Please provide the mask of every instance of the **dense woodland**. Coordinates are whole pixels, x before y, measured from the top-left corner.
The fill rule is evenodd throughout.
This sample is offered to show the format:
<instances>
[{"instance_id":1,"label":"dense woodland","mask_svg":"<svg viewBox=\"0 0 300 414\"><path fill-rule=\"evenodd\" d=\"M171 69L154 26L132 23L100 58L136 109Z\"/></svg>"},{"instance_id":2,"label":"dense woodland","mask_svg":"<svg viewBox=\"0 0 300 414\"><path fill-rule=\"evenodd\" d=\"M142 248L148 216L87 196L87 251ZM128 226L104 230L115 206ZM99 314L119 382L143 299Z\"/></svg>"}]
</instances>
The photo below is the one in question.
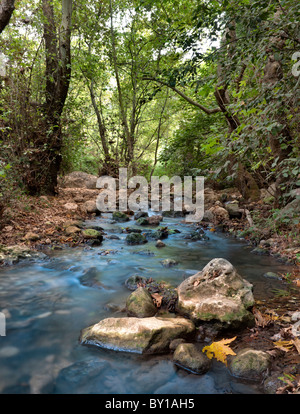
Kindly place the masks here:
<instances>
[{"instance_id":1,"label":"dense woodland","mask_svg":"<svg viewBox=\"0 0 300 414\"><path fill-rule=\"evenodd\" d=\"M79 170L93 174L117 176L119 167L127 167L132 175L143 175L148 179L153 175L201 175L216 188L237 187L246 201L258 201L261 188L275 188L268 201L273 215L298 196L300 166L299 125L299 3L294 0L269 1L231 0L218 1L146 0L141 1L107 0L86 2L79 0L2 0L0 8L1 83L0 88L1 189L0 211L4 210L20 193L32 196L57 194L57 176ZM291 217L293 226L298 225L298 213Z\"/></svg>"}]
</instances>

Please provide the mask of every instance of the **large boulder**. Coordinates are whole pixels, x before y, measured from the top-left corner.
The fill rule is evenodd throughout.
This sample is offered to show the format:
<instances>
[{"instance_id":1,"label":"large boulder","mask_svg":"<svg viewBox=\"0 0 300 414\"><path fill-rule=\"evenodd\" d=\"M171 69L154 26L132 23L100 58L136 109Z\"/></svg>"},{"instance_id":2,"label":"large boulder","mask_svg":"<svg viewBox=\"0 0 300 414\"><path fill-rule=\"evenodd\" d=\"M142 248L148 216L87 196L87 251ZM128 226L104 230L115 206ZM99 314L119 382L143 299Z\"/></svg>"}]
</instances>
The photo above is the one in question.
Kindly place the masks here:
<instances>
[{"instance_id":1,"label":"large boulder","mask_svg":"<svg viewBox=\"0 0 300 414\"><path fill-rule=\"evenodd\" d=\"M124 351L145 354L153 354L167 352L169 351L169 346L171 341L177 338L189 338L195 333L195 326L192 321L182 318L162 318L156 317L142 318L129 317L125 318L107 318L92 326L82 330L80 337L80 344L92 345L117 351Z\"/></svg>"},{"instance_id":2,"label":"large boulder","mask_svg":"<svg viewBox=\"0 0 300 414\"><path fill-rule=\"evenodd\" d=\"M183 281L178 288L178 302L177 307L179 312L189 317L196 323L203 321L217 321L221 322L226 326L237 327L241 324L249 324L253 323L253 314L247 310L254 304L254 299L252 291L252 285L241 277L231 263L224 259L220 258L216 258L211 261L199 272Z\"/></svg>"},{"instance_id":3,"label":"large boulder","mask_svg":"<svg viewBox=\"0 0 300 414\"><path fill-rule=\"evenodd\" d=\"M79 171L75 171L63 177L58 179L58 181L59 185L63 188L77 188L96 189L96 185L98 177L94 175Z\"/></svg>"}]
</instances>

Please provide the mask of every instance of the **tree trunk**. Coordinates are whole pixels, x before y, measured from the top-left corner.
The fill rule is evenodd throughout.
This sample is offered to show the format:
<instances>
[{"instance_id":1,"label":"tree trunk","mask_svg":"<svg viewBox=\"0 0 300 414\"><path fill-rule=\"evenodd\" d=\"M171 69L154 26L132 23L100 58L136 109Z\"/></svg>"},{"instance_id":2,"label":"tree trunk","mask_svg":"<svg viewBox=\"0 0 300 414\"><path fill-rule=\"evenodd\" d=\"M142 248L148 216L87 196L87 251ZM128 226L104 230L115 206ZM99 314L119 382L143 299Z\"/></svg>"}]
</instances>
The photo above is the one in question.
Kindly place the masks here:
<instances>
[{"instance_id":1,"label":"tree trunk","mask_svg":"<svg viewBox=\"0 0 300 414\"><path fill-rule=\"evenodd\" d=\"M285 37L278 33L277 35L270 37L270 43L267 49L268 57L268 61L264 69L263 83L267 89L272 89L283 77L282 64L279 57L278 61L274 56L273 49L282 50L285 44ZM279 135L269 134L269 143L274 159L277 159L277 163L278 165L284 160L289 157L294 148L290 144L292 138L288 126L286 115L277 115L275 119L282 127ZM287 180L280 174L277 174L277 178L275 184L276 188L275 195L275 207L279 207L280 202L279 200L282 194L280 185ZM280 21L280 17L282 13L282 9L278 9L273 18L275 22Z\"/></svg>"},{"instance_id":2,"label":"tree trunk","mask_svg":"<svg viewBox=\"0 0 300 414\"><path fill-rule=\"evenodd\" d=\"M2 0L0 3L0 33L3 31L8 24L15 8L14 6L15 0Z\"/></svg>"},{"instance_id":3,"label":"tree trunk","mask_svg":"<svg viewBox=\"0 0 300 414\"><path fill-rule=\"evenodd\" d=\"M130 130L128 124L126 114L121 85L119 74L117 59L116 48L115 37L113 23L113 15L112 0L110 0L110 7L111 33L112 53L112 57L114 70L117 84L119 103L122 124L126 138L127 143L128 155L128 160L133 160L133 147L132 138L130 134Z\"/></svg>"},{"instance_id":4,"label":"tree trunk","mask_svg":"<svg viewBox=\"0 0 300 414\"><path fill-rule=\"evenodd\" d=\"M59 171L61 163L62 136L61 135L61 117L65 101L67 97L71 73L71 57L70 48L71 28L72 0L62 0L62 16L60 30L58 34L57 31L52 1L48 0L42 0L43 13L45 18L44 27L44 36L46 55L46 70L45 75L46 79L45 98L45 102L42 109L43 113L42 124L40 133L40 137L35 143L35 153L29 173L29 177L25 177L27 187L31 195L42 194L56 195L57 175Z\"/></svg>"},{"instance_id":5,"label":"tree trunk","mask_svg":"<svg viewBox=\"0 0 300 414\"><path fill-rule=\"evenodd\" d=\"M232 174L235 166L236 177L235 182L237 187L245 200L254 201L258 200L260 197L260 191L256 181L240 160L238 160L234 154L230 154L229 157L230 164L229 165L229 169ZM230 103L230 99L227 90L227 86L224 75L224 70L220 64L218 70L219 84L216 89L214 94L218 105L225 117L228 125L228 131L229 139L234 130L237 129L240 124L238 117L233 114L229 113L227 108ZM231 22L232 28L225 33L223 40L226 44L226 35L229 34L230 40L230 46L228 52L227 59L231 59L234 51L236 35L235 30L235 22Z\"/></svg>"}]
</instances>

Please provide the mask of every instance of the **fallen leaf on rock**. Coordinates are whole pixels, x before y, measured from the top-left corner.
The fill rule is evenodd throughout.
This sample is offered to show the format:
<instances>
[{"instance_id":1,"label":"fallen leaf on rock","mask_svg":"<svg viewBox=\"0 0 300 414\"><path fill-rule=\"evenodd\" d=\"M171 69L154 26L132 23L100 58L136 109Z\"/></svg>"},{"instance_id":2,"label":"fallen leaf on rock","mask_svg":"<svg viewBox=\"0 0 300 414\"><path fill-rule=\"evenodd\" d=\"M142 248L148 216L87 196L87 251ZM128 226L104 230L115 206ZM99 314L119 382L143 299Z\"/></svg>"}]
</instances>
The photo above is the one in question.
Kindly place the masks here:
<instances>
[{"instance_id":1,"label":"fallen leaf on rock","mask_svg":"<svg viewBox=\"0 0 300 414\"><path fill-rule=\"evenodd\" d=\"M236 335L234 338L229 339L225 339L215 342L208 346L205 346L202 350L202 352L206 352L207 357L210 359L215 358L219 361L224 363L227 367L227 355L236 355L236 354L228 345L236 339Z\"/></svg>"}]
</instances>

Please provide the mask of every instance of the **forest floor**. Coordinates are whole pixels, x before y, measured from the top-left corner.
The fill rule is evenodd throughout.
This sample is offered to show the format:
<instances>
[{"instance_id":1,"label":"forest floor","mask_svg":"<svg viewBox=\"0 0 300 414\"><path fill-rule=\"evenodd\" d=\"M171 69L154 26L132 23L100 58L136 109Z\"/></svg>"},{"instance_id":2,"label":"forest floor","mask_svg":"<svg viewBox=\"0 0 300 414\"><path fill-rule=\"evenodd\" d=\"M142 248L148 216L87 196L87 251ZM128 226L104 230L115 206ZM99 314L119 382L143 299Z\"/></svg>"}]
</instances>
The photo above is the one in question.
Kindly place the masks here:
<instances>
[{"instance_id":1,"label":"forest floor","mask_svg":"<svg viewBox=\"0 0 300 414\"><path fill-rule=\"evenodd\" d=\"M238 334L234 350L247 347L251 347L269 352L274 358L273 376L274 380L272 386L277 393L300 393L300 339L293 342L291 315L299 310L300 296L300 269L299 256L300 250L299 241L291 235L296 233L287 228L278 234L271 233L268 228L265 228L266 238L272 241L268 244L263 246L264 254L269 254L281 261L291 264L291 271L285 275L281 275L285 287L272 299L263 302L257 301L253 310L257 325ZM14 207L7 208L4 215L4 221L0 234L0 246L6 246L21 245L44 252L49 249L60 249L66 246L76 246L85 242L79 235L66 235L65 230L68 223L83 221L95 215L87 213L84 206L87 201L95 201L99 190L93 190L77 188L61 188L57 197L31 197L23 196L15 203ZM246 217L241 219L228 220L222 224L222 230L233 235L249 229L249 223ZM263 219L268 216L269 207L260 202L248 207ZM255 247L260 244L254 231L246 232L245 239Z\"/></svg>"}]
</instances>

